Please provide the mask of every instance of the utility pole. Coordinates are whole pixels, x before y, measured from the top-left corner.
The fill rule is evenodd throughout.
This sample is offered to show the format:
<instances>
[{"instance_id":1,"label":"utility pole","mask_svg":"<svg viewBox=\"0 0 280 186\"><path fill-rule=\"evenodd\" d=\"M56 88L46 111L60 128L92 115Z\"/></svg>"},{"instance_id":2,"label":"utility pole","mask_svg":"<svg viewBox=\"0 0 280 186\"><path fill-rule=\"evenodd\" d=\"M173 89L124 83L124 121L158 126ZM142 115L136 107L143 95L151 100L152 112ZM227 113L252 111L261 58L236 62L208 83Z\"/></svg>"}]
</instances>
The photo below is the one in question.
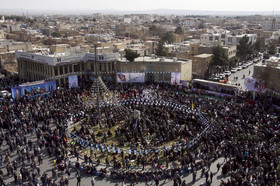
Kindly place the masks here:
<instances>
[{"instance_id":1,"label":"utility pole","mask_svg":"<svg viewBox=\"0 0 280 186\"><path fill-rule=\"evenodd\" d=\"M96 77L94 78L100 78L99 75L98 65L97 54L97 46L98 45L94 44L95 58L95 71ZM100 114L100 105L99 101L100 95L99 96L100 92L99 87L99 83L97 83L97 105L98 115L98 119L99 121L101 117ZM98 82L97 80L96 82Z\"/></svg>"}]
</instances>

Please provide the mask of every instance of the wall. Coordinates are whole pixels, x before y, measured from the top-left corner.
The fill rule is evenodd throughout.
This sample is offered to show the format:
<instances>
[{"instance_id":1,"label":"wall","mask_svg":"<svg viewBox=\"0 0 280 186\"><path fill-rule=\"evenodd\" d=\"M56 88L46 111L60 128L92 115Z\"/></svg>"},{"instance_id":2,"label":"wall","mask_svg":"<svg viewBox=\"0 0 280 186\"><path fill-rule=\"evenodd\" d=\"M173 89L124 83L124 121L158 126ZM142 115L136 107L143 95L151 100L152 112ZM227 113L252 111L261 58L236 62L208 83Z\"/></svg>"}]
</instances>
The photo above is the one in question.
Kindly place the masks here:
<instances>
[{"instance_id":1,"label":"wall","mask_svg":"<svg viewBox=\"0 0 280 186\"><path fill-rule=\"evenodd\" d=\"M260 80L266 80L265 85L266 88L274 90L278 92L280 92L280 83L279 79L280 75L280 68L267 67L265 66L256 65L255 67L254 65L254 70L253 77Z\"/></svg>"}]
</instances>

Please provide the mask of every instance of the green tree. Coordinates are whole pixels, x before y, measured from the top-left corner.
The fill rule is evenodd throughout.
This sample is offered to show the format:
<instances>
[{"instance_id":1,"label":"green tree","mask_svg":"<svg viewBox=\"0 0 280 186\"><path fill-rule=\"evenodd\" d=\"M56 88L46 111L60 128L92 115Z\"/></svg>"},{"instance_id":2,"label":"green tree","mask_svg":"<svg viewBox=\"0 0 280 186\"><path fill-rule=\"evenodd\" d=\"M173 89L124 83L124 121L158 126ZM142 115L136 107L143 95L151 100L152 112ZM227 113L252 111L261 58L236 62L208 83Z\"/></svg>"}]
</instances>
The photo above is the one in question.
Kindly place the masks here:
<instances>
[{"instance_id":1,"label":"green tree","mask_svg":"<svg viewBox=\"0 0 280 186\"><path fill-rule=\"evenodd\" d=\"M277 51L277 48L275 44L274 43L270 43L272 44L269 44L268 49L268 54L271 55L275 55Z\"/></svg>"},{"instance_id":2,"label":"green tree","mask_svg":"<svg viewBox=\"0 0 280 186\"><path fill-rule=\"evenodd\" d=\"M215 68L219 67L223 67L227 65L228 65L228 56L222 46L218 45L212 47L212 59L210 64L210 68L214 67Z\"/></svg>"},{"instance_id":3,"label":"green tree","mask_svg":"<svg viewBox=\"0 0 280 186\"><path fill-rule=\"evenodd\" d=\"M163 42L167 42L169 44L173 43L174 41L175 43L175 36L173 32L171 31L167 31L169 32L165 32L162 37L161 39Z\"/></svg>"},{"instance_id":4,"label":"green tree","mask_svg":"<svg viewBox=\"0 0 280 186\"><path fill-rule=\"evenodd\" d=\"M260 52L261 48L261 42L258 38L257 40L253 45L254 52L256 53Z\"/></svg>"},{"instance_id":5,"label":"green tree","mask_svg":"<svg viewBox=\"0 0 280 186\"><path fill-rule=\"evenodd\" d=\"M205 26L204 22L200 22L199 26L198 24L198 29L204 29L205 27Z\"/></svg>"},{"instance_id":6,"label":"green tree","mask_svg":"<svg viewBox=\"0 0 280 186\"><path fill-rule=\"evenodd\" d=\"M182 27L183 26L177 26L175 30L175 33L180 35L184 33L184 31Z\"/></svg>"},{"instance_id":7,"label":"green tree","mask_svg":"<svg viewBox=\"0 0 280 186\"><path fill-rule=\"evenodd\" d=\"M154 36L157 29L157 26L155 25L151 25L149 28L149 29L152 34L152 36Z\"/></svg>"},{"instance_id":8,"label":"green tree","mask_svg":"<svg viewBox=\"0 0 280 186\"><path fill-rule=\"evenodd\" d=\"M62 36L61 35L59 32L53 32L51 33L52 37L58 38Z\"/></svg>"},{"instance_id":9,"label":"green tree","mask_svg":"<svg viewBox=\"0 0 280 186\"><path fill-rule=\"evenodd\" d=\"M237 56L242 60L246 60L248 56L249 57L253 52L253 47L252 42L249 42L249 37L246 35L242 37L239 42L239 45L237 45Z\"/></svg>"},{"instance_id":10,"label":"green tree","mask_svg":"<svg viewBox=\"0 0 280 186\"><path fill-rule=\"evenodd\" d=\"M168 54L167 50L164 45L164 43L161 39L158 43L156 50L156 55L161 56L167 56Z\"/></svg>"},{"instance_id":11,"label":"green tree","mask_svg":"<svg viewBox=\"0 0 280 186\"><path fill-rule=\"evenodd\" d=\"M137 52L134 52L130 49L125 49L125 57L128 61L133 62L135 58L139 57L140 54L137 54Z\"/></svg>"}]
</instances>

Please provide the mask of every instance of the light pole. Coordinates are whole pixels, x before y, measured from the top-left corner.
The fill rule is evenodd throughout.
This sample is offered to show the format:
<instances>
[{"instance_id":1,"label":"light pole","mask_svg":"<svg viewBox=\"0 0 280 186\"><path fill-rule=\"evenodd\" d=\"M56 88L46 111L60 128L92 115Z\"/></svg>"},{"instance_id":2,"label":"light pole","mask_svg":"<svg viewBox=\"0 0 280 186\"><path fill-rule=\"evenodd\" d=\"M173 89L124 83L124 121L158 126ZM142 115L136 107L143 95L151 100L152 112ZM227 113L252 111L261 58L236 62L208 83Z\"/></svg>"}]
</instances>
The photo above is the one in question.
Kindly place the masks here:
<instances>
[{"instance_id":1,"label":"light pole","mask_svg":"<svg viewBox=\"0 0 280 186\"><path fill-rule=\"evenodd\" d=\"M99 78L98 62L97 57L97 46L98 45L94 44L95 58L95 71L96 77L94 78ZM100 92L99 87L99 83L97 83L96 82L97 87L97 102L98 118L99 121L100 117L100 105L99 101L100 95L99 96ZM97 82L98 79L96 79L96 81Z\"/></svg>"}]
</instances>

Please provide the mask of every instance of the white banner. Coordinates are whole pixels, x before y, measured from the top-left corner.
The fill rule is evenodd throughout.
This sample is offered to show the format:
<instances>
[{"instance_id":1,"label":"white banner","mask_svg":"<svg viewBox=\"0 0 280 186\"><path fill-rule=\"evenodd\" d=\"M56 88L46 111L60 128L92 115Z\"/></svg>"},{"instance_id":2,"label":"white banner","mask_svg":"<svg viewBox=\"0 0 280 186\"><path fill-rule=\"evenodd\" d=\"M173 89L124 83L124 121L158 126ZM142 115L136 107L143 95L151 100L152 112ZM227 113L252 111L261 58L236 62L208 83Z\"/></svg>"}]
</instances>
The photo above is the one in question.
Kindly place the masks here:
<instances>
[{"instance_id":1,"label":"white banner","mask_svg":"<svg viewBox=\"0 0 280 186\"><path fill-rule=\"evenodd\" d=\"M117 73L117 82L122 83L144 83L145 81L145 73Z\"/></svg>"},{"instance_id":2,"label":"white banner","mask_svg":"<svg viewBox=\"0 0 280 186\"><path fill-rule=\"evenodd\" d=\"M244 80L244 88L248 90L253 91L264 93L266 92L266 90L264 86L261 82L254 78L250 77L246 77Z\"/></svg>"},{"instance_id":3,"label":"white banner","mask_svg":"<svg viewBox=\"0 0 280 186\"><path fill-rule=\"evenodd\" d=\"M181 73L177 72L172 72L171 75L171 84L174 84L179 85L180 83Z\"/></svg>"},{"instance_id":4,"label":"white banner","mask_svg":"<svg viewBox=\"0 0 280 186\"><path fill-rule=\"evenodd\" d=\"M78 87L78 76L76 75L74 76L69 76L68 78L69 84L69 88Z\"/></svg>"}]
</instances>

